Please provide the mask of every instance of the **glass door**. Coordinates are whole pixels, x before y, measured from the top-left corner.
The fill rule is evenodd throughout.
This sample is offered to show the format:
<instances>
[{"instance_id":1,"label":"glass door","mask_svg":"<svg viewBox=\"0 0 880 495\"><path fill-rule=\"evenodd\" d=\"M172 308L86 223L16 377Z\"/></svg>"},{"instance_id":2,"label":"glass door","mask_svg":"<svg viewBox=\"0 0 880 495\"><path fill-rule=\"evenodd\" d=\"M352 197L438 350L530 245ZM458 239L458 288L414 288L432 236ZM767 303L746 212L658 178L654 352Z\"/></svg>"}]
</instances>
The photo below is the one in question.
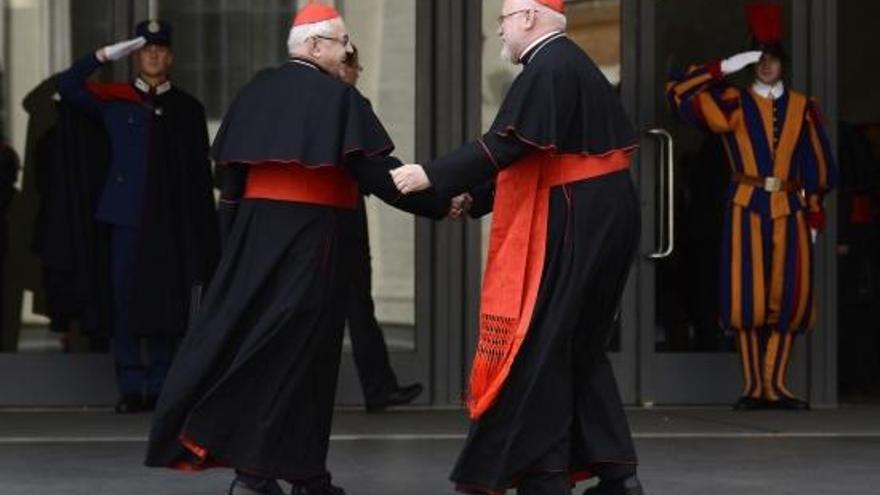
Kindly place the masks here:
<instances>
[{"instance_id":1,"label":"glass door","mask_svg":"<svg viewBox=\"0 0 880 495\"><path fill-rule=\"evenodd\" d=\"M638 94L640 130L644 133L643 146L639 159L639 179L643 202L643 255L638 262L640 329L640 402L647 404L730 404L740 395L742 378L734 333L719 326L720 279L722 228L729 171L725 149L718 135L695 129L673 114L667 101L666 84L674 71L686 71L690 65L710 63L750 49L745 10L748 1L706 2L701 0L638 1L640 33ZM784 13L784 43L791 54L784 69L788 83L797 81L802 62L794 45L806 28L793 1L781 1ZM808 372L804 341L799 338L788 380L795 393L803 394ZM745 88L752 83L753 72L747 68L731 78L733 83Z\"/></svg>"}]
</instances>

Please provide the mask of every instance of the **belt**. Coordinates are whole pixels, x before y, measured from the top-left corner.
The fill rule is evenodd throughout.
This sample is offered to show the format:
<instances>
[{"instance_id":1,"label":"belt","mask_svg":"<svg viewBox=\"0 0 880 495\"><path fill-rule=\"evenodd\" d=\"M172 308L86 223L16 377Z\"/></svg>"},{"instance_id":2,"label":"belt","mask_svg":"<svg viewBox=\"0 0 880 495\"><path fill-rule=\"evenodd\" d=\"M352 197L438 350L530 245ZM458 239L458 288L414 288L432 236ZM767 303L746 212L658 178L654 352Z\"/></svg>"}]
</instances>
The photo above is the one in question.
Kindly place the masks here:
<instances>
[{"instance_id":1,"label":"belt","mask_svg":"<svg viewBox=\"0 0 880 495\"><path fill-rule=\"evenodd\" d=\"M799 181L787 181L780 178L771 176L767 177L760 177L750 176L739 173L733 173L730 179L734 182L763 189L765 191L773 193L782 191L787 192L796 192L804 188Z\"/></svg>"},{"instance_id":2,"label":"belt","mask_svg":"<svg viewBox=\"0 0 880 495\"><path fill-rule=\"evenodd\" d=\"M287 163L275 162L262 162L250 165L244 196L251 199L265 199L306 203L351 209L355 209L359 198L359 189L357 183L346 170L339 166L307 167L294 162Z\"/></svg>"}]
</instances>

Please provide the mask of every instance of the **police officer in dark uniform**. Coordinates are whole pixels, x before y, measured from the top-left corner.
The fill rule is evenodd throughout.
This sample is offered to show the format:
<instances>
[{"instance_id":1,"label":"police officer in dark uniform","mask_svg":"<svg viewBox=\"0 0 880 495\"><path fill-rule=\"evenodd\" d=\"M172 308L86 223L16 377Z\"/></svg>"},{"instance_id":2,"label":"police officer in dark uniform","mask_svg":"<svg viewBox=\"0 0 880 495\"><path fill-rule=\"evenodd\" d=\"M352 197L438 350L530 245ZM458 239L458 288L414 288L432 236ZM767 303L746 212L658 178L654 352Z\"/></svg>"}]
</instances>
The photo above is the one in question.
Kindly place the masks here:
<instances>
[{"instance_id":1,"label":"police officer in dark uniform","mask_svg":"<svg viewBox=\"0 0 880 495\"><path fill-rule=\"evenodd\" d=\"M112 292L112 345L121 395L116 411L122 413L153 409L173 357L176 341L185 329L190 289L206 282L216 261L219 244L212 190L206 121L203 107L196 99L173 86L168 76L173 62L171 25L154 19L136 25L136 38L102 48L77 62L59 77L59 91L63 99L102 122L110 143L110 161L106 181L97 201L96 221L109 225L109 269ZM86 79L103 64L132 55L139 75L129 83L93 84Z\"/></svg>"}]
</instances>

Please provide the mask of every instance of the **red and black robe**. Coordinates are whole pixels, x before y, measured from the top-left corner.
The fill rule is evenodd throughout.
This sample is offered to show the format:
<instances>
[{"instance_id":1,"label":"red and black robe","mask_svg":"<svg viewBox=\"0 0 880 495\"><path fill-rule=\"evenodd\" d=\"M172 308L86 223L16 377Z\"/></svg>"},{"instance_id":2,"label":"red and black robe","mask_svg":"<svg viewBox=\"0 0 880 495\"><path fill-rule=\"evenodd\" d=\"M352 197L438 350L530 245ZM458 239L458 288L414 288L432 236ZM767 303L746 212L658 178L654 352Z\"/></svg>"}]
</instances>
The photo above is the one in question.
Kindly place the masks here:
<instances>
[{"instance_id":1,"label":"red and black robe","mask_svg":"<svg viewBox=\"0 0 880 495\"><path fill-rule=\"evenodd\" d=\"M426 165L426 171L438 194L449 195L471 190L476 196L474 212L493 211L488 263L483 285L479 342L471 375L468 400L473 426L452 476L461 491L499 494L533 472L569 472L574 480L600 472L601 464L635 464L636 458L613 374L605 351L626 279L637 248L640 226L639 203L627 168L638 141L612 86L583 51L561 33L546 39L523 56L524 69L514 82L492 127L482 138Z\"/></svg>"}]
</instances>

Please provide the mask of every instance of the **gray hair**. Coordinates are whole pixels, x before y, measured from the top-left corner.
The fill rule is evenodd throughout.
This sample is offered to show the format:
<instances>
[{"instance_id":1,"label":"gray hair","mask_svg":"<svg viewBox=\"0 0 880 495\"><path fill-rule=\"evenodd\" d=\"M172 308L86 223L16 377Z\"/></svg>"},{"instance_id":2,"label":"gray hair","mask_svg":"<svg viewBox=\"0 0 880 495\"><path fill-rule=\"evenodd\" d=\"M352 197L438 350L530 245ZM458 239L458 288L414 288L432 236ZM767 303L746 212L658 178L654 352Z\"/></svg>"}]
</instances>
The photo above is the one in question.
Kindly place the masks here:
<instances>
[{"instance_id":1,"label":"gray hair","mask_svg":"<svg viewBox=\"0 0 880 495\"><path fill-rule=\"evenodd\" d=\"M288 49L288 53L291 55L295 54L299 49L305 46L309 39L320 36L327 37L331 37L335 35L336 30L343 21L339 18L335 18L329 20L292 27L290 31L287 43Z\"/></svg>"},{"instance_id":2,"label":"gray hair","mask_svg":"<svg viewBox=\"0 0 880 495\"><path fill-rule=\"evenodd\" d=\"M535 0L526 0L530 7L539 12L541 16L545 17L548 21L548 26L559 30L564 31L567 27L567 17L563 14Z\"/></svg>"}]
</instances>

